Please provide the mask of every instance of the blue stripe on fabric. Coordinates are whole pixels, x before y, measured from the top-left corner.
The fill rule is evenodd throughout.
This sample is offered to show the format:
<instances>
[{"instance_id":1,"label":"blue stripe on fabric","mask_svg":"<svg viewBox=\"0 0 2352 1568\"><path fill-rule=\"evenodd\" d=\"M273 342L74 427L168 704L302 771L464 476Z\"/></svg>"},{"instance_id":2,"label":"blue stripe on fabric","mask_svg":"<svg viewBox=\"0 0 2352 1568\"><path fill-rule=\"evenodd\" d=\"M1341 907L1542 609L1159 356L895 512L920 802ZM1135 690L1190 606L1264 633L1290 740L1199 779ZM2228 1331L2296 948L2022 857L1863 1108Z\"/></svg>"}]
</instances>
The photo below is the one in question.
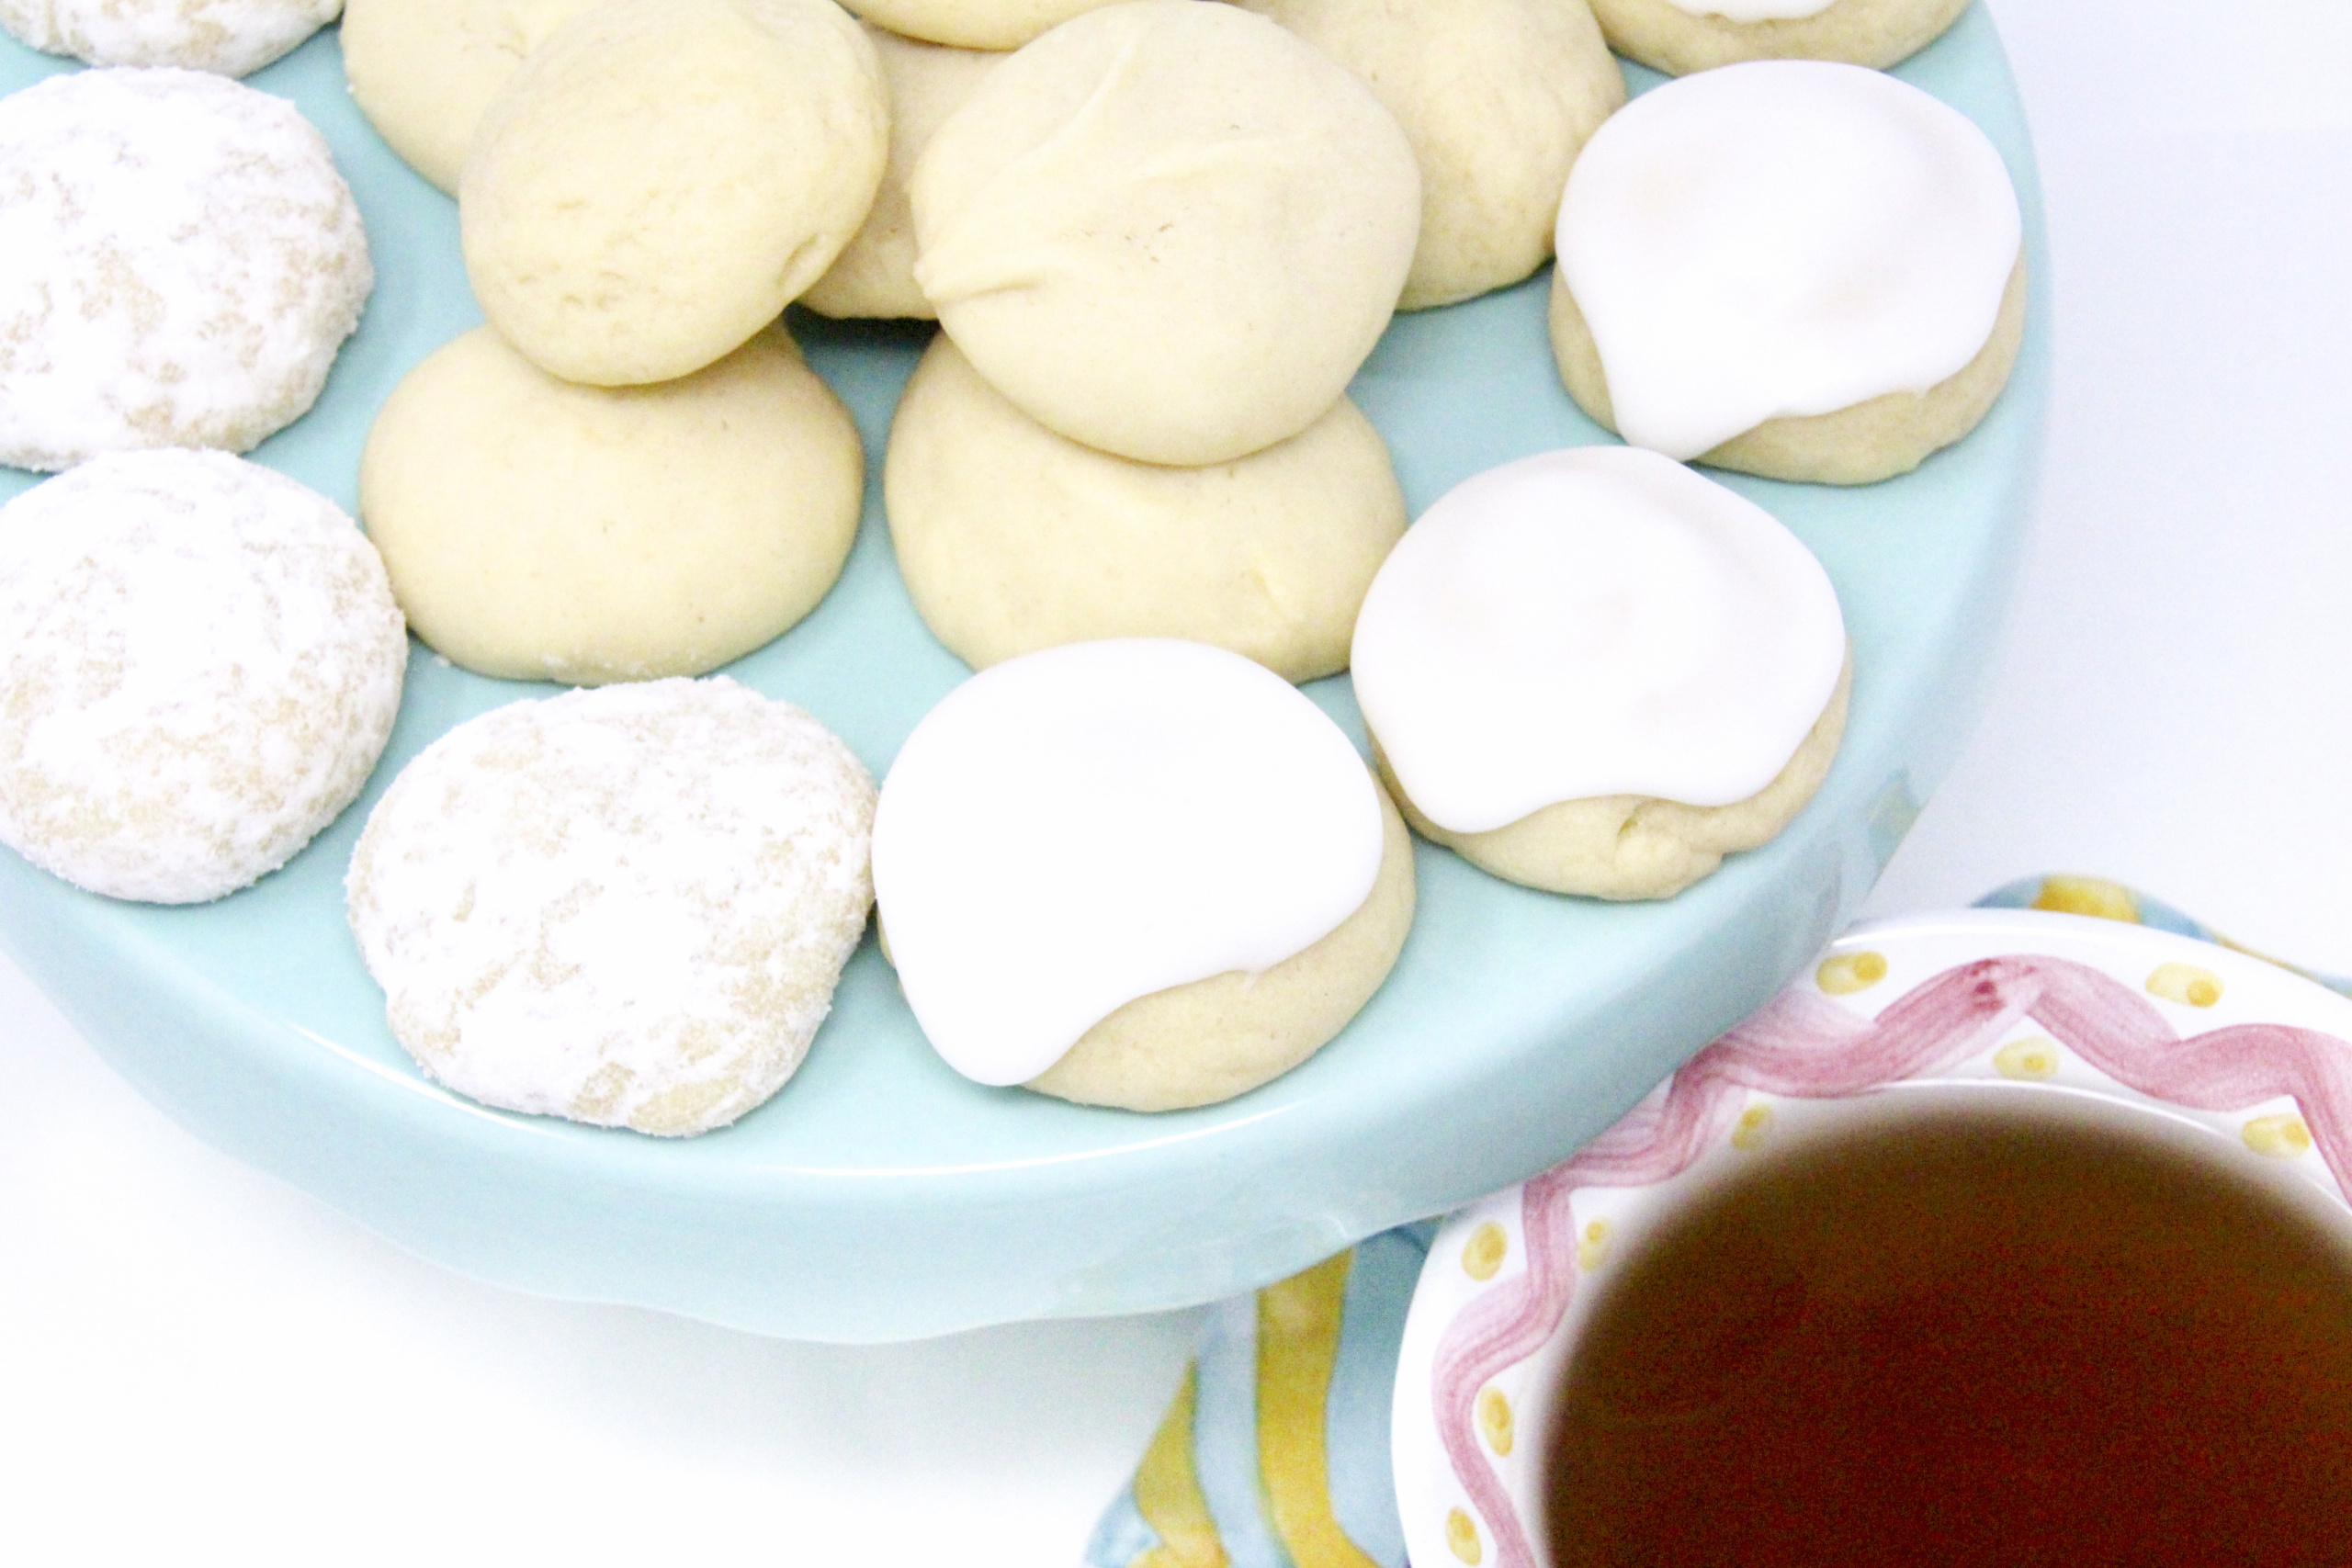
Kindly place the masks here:
<instances>
[{"instance_id":1,"label":"blue stripe on fabric","mask_svg":"<svg viewBox=\"0 0 2352 1568\"><path fill-rule=\"evenodd\" d=\"M1232 1568L1295 1568L1265 1516L1257 1439L1257 1299L1252 1292L1216 1304L1206 1325L1199 1359L1193 1452L1197 1478Z\"/></svg>"},{"instance_id":2,"label":"blue stripe on fabric","mask_svg":"<svg viewBox=\"0 0 2352 1568\"><path fill-rule=\"evenodd\" d=\"M1098 1523L1081 1557L1081 1568L1129 1568L1140 1555L1162 1544L1162 1540L1138 1510L1131 1486L1123 1490Z\"/></svg>"},{"instance_id":3,"label":"blue stripe on fabric","mask_svg":"<svg viewBox=\"0 0 2352 1568\"><path fill-rule=\"evenodd\" d=\"M1393 1391L1406 1317L1433 1233L1430 1226L1417 1235L1408 1228L1382 1233L1357 1246L1347 1282L1340 1341L1326 1410L1326 1456L1332 1508L1341 1529L1366 1553L1386 1568L1403 1568L1406 1550L1393 1479L1390 1445Z\"/></svg>"}]
</instances>

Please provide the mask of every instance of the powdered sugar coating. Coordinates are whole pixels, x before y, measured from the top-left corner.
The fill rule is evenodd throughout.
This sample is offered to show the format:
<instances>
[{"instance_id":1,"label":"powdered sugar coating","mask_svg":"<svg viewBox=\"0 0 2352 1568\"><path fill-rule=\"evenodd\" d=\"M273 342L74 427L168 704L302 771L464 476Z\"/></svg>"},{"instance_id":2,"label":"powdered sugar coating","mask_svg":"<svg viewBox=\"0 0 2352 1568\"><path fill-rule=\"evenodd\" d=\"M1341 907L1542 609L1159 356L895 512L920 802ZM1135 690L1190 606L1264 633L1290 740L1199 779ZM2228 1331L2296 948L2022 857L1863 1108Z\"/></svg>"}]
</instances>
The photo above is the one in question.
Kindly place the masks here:
<instances>
[{"instance_id":1,"label":"powdered sugar coating","mask_svg":"<svg viewBox=\"0 0 2352 1568\"><path fill-rule=\"evenodd\" d=\"M430 1076L485 1104L657 1134L691 1134L730 1122L776 1092L803 1060L872 906L868 844L876 790L848 747L804 711L718 677L603 687L500 708L450 730L407 766L374 810L355 852L347 883L349 916L368 969L387 992L390 1029Z\"/></svg>"},{"instance_id":2,"label":"powdered sugar coating","mask_svg":"<svg viewBox=\"0 0 2352 1568\"><path fill-rule=\"evenodd\" d=\"M355 330L374 279L357 209L321 137L291 104L213 74L176 70L108 69L55 76L0 101L0 463L54 471L102 452L171 446L247 450L312 406L342 342Z\"/></svg>"},{"instance_id":3,"label":"powdered sugar coating","mask_svg":"<svg viewBox=\"0 0 2352 1568\"><path fill-rule=\"evenodd\" d=\"M343 0L0 0L0 26L33 49L107 66L173 66L241 77L284 55L340 13Z\"/></svg>"},{"instance_id":4,"label":"powdered sugar coating","mask_svg":"<svg viewBox=\"0 0 2352 1568\"><path fill-rule=\"evenodd\" d=\"M364 535L334 503L287 477L221 453L172 451L107 456L36 487L0 509L0 840L39 866L96 893L157 903L198 903L234 891L283 864L356 797L388 739L401 696L409 645L383 567Z\"/></svg>"}]
</instances>

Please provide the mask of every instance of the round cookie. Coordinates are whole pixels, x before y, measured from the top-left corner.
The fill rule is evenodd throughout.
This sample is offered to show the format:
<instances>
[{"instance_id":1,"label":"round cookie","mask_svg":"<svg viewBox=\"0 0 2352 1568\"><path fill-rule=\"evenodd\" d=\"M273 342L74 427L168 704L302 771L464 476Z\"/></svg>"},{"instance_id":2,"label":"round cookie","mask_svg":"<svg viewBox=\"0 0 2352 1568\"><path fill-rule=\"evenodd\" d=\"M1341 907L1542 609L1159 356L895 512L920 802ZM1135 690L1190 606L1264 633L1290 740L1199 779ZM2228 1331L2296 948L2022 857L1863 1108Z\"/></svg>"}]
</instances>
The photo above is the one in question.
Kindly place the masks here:
<instances>
[{"instance_id":1,"label":"round cookie","mask_svg":"<svg viewBox=\"0 0 2352 1568\"><path fill-rule=\"evenodd\" d=\"M345 0L339 35L345 72L354 99L382 137L402 159L441 190L455 196L469 148L484 110L524 60L559 27L599 0Z\"/></svg>"},{"instance_id":2,"label":"round cookie","mask_svg":"<svg viewBox=\"0 0 2352 1568\"><path fill-rule=\"evenodd\" d=\"M715 677L615 686L501 707L451 729L405 767L374 809L354 853L347 883L350 922L369 972L385 991L390 1030L430 1077L484 1104L672 1136L725 1126L772 1096L804 1060L872 903L867 854L875 790L850 750L803 710Z\"/></svg>"},{"instance_id":3,"label":"round cookie","mask_svg":"<svg viewBox=\"0 0 2352 1568\"><path fill-rule=\"evenodd\" d=\"M1121 636L1170 636L1214 644L1248 657L1295 682L1344 670L1357 609L1376 570L1405 528L1406 507L1379 432L1345 399L1299 435L1230 463L1190 469L1142 464L1079 446L1034 423L989 386L945 335L936 338L907 385L893 423L885 471L887 508L900 575L932 633L975 669L1052 645Z\"/></svg>"},{"instance_id":4,"label":"round cookie","mask_svg":"<svg viewBox=\"0 0 2352 1568\"><path fill-rule=\"evenodd\" d=\"M1819 62L1775 61L1727 66L1669 83L1633 102L1595 133L1569 175L1560 209L1550 329L1562 378L1585 412L1636 446L1784 479L1865 484L1903 472L1974 427L2005 385L2022 337L2027 299L2020 207L1999 153L1971 121L1926 93L1872 69Z\"/></svg>"},{"instance_id":5,"label":"round cookie","mask_svg":"<svg viewBox=\"0 0 2352 1568\"><path fill-rule=\"evenodd\" d=\"M1384 773L1415 829L1496 874L1548 891L1616 899L1667 897L1715 869L1724 853L1758 846L1785 826L1825 778L1842 735L1850 677L1842 616L1827 573L1797 538L1756 503L1662 456L1633 447L1595 446L1542 454L1475 475L1425 512L1384 566L1358 619L1351 680Z\"/></svg>"},{"instance_id":6,"label":"round cookie","mask_svg":"<svg viewBox=\"0 0 2352 1568\"><path fill-rule=\"evenodd\" d=\"M321 137L290 104L209 73L102 68L52 77L0 100L0 463L55 471L103 452L177 446L246 451L312 406L342 343L355 328L374 280L358 211Z\"/></svg>"},{"instance_id":7,"label":"round cookie","mask_svg":"<svg viewBox=\"0 0 2352 1568\"><path fill-rule=\"evenodd\" d=\"M468 275L488 322L535 364L565 379L596 385L642 384L688 375L741 345L822 274L863 223L886 164L888 102L872 46L858 25L830 0L609 0L560 27L525 61L484 113L459 184L461 238Z\"/></svg>"},{"instance_id":8,"label":"round cookie","mask_svg":"<svg viewBox=\"0 0 2352 1568\"><path fill-rule=\"evenodd\" d=\"M1071 17L1114 2L1111 0L852 0L849 9L885 28L909 38L974 50L1006 51L1016 49Z\"/></svg>"},{"instance_id":9,"label":"round cookie","mask_svg":"<svg viewBox=\"0 0 2352 1568\"><path fill-rule=\"evenodd\" d=\"M0 0L0 27L33 49L74 57L100 66L178 67L240 78L287 53L337 16L343 0Z\"/></svg>"},{"instance_id":10,"label":"round cookie","mask_svg":"<svg viewBox=\"0 0 2352 1568\"><path fill-rule=\"evenodd\" d=\"M1737 62L1767 59L1815 59L1883 69L1894 65L1941 35L1967 6L1968 0L1590 0L1590 6L1614 51L1668 74L1681 75Z\"/></svg>"},{"instance_id":11,"label":"round cookie","mask_svg":"<svg viewBox=\"0 0 2352 1568\"><path fill-rule=\"evenodd\" d=\"M380 410L361 460L359 512L416 635L452 661L487 675L585 684L703 673L766 643L808 615L837 579L856 533L863 490L863 449L850 415L778 325L694 376L649 387L609 389L568 384L535 367L486 327L459 336L411 371Z\"/></svg>"},{"instance_id":12,"label":"round cookie","mask_svg":"<svg viewBox=\"0 0 2352 1568\"><path fill-rule=\"evenodd\" d=\"M1225 462L1299 433L1336 402L1385 327L1409 266L1419 228L1419 178L1410 145L1393 118L1343 66L1260 16L1198 0L1129 0L1069 21L999 65L924 149L910 187L920 248L916 279L978 372L1031 417L1075 441L1141 461L1193 466Z\"/></svg>"},{"instance_id":13,"label":"round cookie","mask_svg":"<svg viewBox=\"0 0 2352 1568\"><path fill-rule=\"evenodd\" d=\"M800 299L807 308L834 318L933 318L936 312L913 278L917 247L907 186L916 160L939 125L960 106L1003 55L995 51L949 47L908 39L869 25L866 29L881 67L890 103L889 151L886 170L865 224L826 273Z\"/></svg>"},{"instance_id":14,"label":"round cookie","mask_svg":"<svg viewBox=\"0 0 2352 1568\"><path fill-rule=\"evenodd\" d=\"M1413 911L1412 854L1401 823L1344 733L1305 695L1264 669L1222 649L1172 639L1123 638L1054 648L993 667L956 688L915 727L885 781L876 819L874 867L880 922L909 1006L945 1063L970 1079L1136 1110L1175 1109L1232 1097L1288 1070L1335 1035L1379 987L1399 952Z\"/></svg>"},{"instance_id":15,"label":"round cookie","mask_svg":"<svg viewBox=\"0 0 2352 1568\"><path fill-rule=\"evenodd\" d=\"M89 890L116 897L170 904L203 902L234 891L284 864L357 795L389 738L401 693L409 646L382 568L364 536L331 502L280 474L221 453L172 450L106 456L27 491L0 511L0 839L36 865Z\"/></svg>"},{"instance_id":16,"label":"round cookie","mask_svg":"<svg viewBox=\"0 0 2352 1568\"><path fill-rule=\"evenodd\" d=\"M1412 310L1454 302L1524 279L1551 257L1560 193L1577 152L1595 129L1626 100L1623 77L1586 6L1554 0L1238 0L1332 55L1361 77L1401 124L1416 152L1423 183L1419 241L1398 309Z\"/></svg>"}]
</instances>

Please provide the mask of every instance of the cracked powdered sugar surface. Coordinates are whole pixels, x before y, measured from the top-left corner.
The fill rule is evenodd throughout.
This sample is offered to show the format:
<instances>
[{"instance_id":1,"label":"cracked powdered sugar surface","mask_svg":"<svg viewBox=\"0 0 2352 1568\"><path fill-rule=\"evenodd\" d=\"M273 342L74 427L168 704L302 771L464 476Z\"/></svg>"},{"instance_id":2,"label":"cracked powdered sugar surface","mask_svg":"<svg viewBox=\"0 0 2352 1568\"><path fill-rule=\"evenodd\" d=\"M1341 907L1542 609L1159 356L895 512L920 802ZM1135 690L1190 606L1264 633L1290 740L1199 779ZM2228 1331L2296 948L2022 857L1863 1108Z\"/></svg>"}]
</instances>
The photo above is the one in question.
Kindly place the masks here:
<instances>
[{"instance_id":1,"label":"cracked powdered sugar surface","mask_svg":"<svg viewBox=\"0 0 2352 1568\"><path fill-rule=\"evenodd\" d=\"M388 739L399 704L408 649L403 621L375 549L334 503L276 472L220 452L167 451L107 456L33 488L0 509L0 840L43 869L99 894L158 903L198 903L234 891L283 864L356 796Z\"/></svg>"},{"instance_id":2,"label":"cracked powdered sugar surface","mask_svg":"<svg viewBox=\"0 0 2352 1568\"><path fill-rule=\"evenodd\" d=\"M357 209L321 137L291 104L213 74L178 70L105 69L56 76L0 100L0 463L54 471L102 452L182 446L243 452L307 412L319 394L340 344L356 327L374 279Z\"/></svg>"},{"instance_id":3,"label":"cracked powdered sugar surface","mask_svg":"<svg viewBox=\"0 0 2352 1568\"><path fill-rule=\"evenodd\" d=\"M175 66L241 77L280 57L340 14L343 0L0 0L0 26L33 49L107 66Z\"/></svg>"},{"instance_id":4,"label":"cracked powdered sugar surface","mask_svg":"<svg viewBox=\"0 0 2352 1568\"><path fill-rule=\"evenodd\" d=\"M806 712L716 676L604 687L493 710L444 735L402 771L373 812L354 854L347 884L350 919L368 968L385 990L391 1031L430 1076L484 1104L657 1134L689 1134L729 1123L775 1092L803 1060L872 905L868 850L876 785L851 750Z\"/></svg>"}]
</instances>

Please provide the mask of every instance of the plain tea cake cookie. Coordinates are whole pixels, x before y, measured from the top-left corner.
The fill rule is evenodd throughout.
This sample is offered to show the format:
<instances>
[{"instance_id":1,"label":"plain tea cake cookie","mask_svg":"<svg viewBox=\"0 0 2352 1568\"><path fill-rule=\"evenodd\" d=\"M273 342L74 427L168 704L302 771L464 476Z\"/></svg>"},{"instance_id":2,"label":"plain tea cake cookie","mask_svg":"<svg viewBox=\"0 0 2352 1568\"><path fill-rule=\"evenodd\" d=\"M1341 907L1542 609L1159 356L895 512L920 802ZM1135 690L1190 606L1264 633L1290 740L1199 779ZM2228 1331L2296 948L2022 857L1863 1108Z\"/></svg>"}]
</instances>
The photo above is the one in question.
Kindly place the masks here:
<instances>
[{"instance_id":1,"label":"plain tea cake cookie","mask_svg":"<svg viewBox=\"0 0 2352 1568\"><path fill-rule=\"evenodd\" d=\"M1414 828L1497 875L1550 891L1622 899L1668 897L1715 869L1724 854L1761 845L1794 816L1825 777L1843 730L1848 643L1835 591L1817 559L1772 516L1735 492L1650 451L1614 446L1555 451L1491 468L1447 492L1412 526L1376 579L1357 623L1352 682L1384 771Z\"/></svg>"},{"instance_id":2,"label":"plain tea cake cookie","mask_svg":"<svg viewBox=\"0 0 2352 1568\"><path fill-rule=\"evenodd\" d=\"M451 729L404 768L372 812L353 856L347 884L349 918L368 969L385 991L391 1032L432 1077L484 1104L666 1135L693 1134L731 1122L775 1094L804 1059L872 904L867 853L875 792L869 774L843 743L801 709L717 677L605 687L501 707Z\"/></svg>"},{"instance_id":3,"label":"plain tea cake cookie","mask_svg":"<svg viewBox=\"0 0 2352 1568\"><path fill-rule=\"evenodd\" d=\"M389 738L401 693L409 645L380 563L362 535L334 503L288 478L222 453L172 450L106 456L32 488L0 510L0 840L41 868L97 894L159 903L198 903L233 892L285 863L356 796Z\"/></svg>"},{"instance_id":4,"label":"plain tea cake cookie","mask_svg":"<svg viewBox=\"0 0 2352 1568\"><path fill-rule=\"evenodd\" d=\"M838 578L856 533L863 493L863 450L852 418L777 325L694 376L649 387L605 389L566 383L535 367L486 327L461 335L414 367L387 400L370 433L360 466L360 513L416 635L451 661L489 675L582 684L704 673L770 641L811 611Z\"/></svg>"},{"instance_id":5,"label":"plain tea cake cookie","mask_svg":"<svg viewBox=\"0 0 2352 1568\"><path fill-rule=\"evenodd\" d=\"M908 186L914 164L938 126L966 100L991 67L1004 57L1001 52L933 44L902 37L869 25L865 30L874 45L888 93L890 111L889 145L886 170L864 225L826 272L800 299L811 310L834 318L932 318L936 313L914 279L916 244Z\"/></svg>"},{"instance_id":6,"label":"plain tea cake cookie","mask_svg":"<svg viewBox=\"0 0 2352 1568\"><path fill-rule=\"evenodd\" d=\"M72 56L99 66L178 67L241 77L284 55L337 16L343 0L0 0L0 26L34 50Z\"/></svg>"},{"instance_id":7,"label":"plain tea cake cookie","mask_svg":"<svg viewBox=\"0 0 2352 1568\"><path fill-rule=\"evenodd\" d=\"M1565 384L1585 412L1631 442L1674 457L1786 479L1862 484L1904 472L1975 427L2006 383L2023 334L2026 295L2019 204L1999 153L1973 122L1927 94L1874 70L1810 61L1728 65L1668 84L1635 100L1596 132L1571 172L1560 210L1550 331Z\"/></svg>"},{"instance_id":8,"label":"plain tea cake cookie","mask_svg":"<svg viewBox=\"0 0 2352 1568\"><path fill-rule=\"evenodd\" d=\"M985 378L1030 416L1074 441L1143 461L1185 466L1225 462L1299 433L1335 403L1389 321L1410 263L1419 222L1419 178L1410 145L1393 118L1346 68L1271 22L1230 6L1186 0L1129 0L1067 22L1002 62L929 141L910 185L919 245L916 277L945 328Z\"/></svg>"},{"instance_id":9,"label":"plain tea cake cookie","mask_svg":"<svg viewBox=\"0 0 2352 1568\"><path fill-rule=\"evenodd\" d=\"M1560 192L1579 148L1601 121L1626 101L1624 79L1588 7L1575 0L1238 0L1335 57L1365 81L1412 141L1422 176L1422 217L1418 246L1398 307L1410 310L1453 302L1522 280L1551 258Z\"/></svg>"},{"instance_id":10,"label":"plain tea cake cookie","mask_svg":"<svg viewBox=\"0 0 2352 1568\"><path fill-rule=\"evenodd\" d=\"M975 50L1009 51L1019 48L1067 19L1114 2L1110 0L849 0L849 9L883 28L910 38Z\"/></svg>"},{"instance_id":11,"label":"plain tea cake cookie","mask_svg":"<svg viewBox=\"0 0 2352 1568\"><path fill-rule=\"evenodd\" d=\"M608 0L560 27L524 62L484 112L459 183L461 241L468 275L488 322L534 363L565 379L598 385L642 384L688 375L739 347L823 274L863 223L886 164L888 102L872 44L833 0Z\"/></svg>"},{"instance_id":12,"label":"plain tea cake cookie","mask_svg":"<svg viewBox=\"0 0 2352 1568\"><path fill-rule=\"evenodd\" d=\"M1653 68L1676 76L1758 59L1815 59L1880 68L1894 65L1941 35L1967 6L1967 0L1589 0L1611 49Z\"/></svg>"},{"instance_id":13,"label":"plain tea cake cookie","mask_svg":"<svg viewBox=\"0 0 2352 1568\"><path fill-rule=\"evenodd\" d=\"M1374 572L1406 526L1406 506L1380 434L1345 398L1302 434L1230 463L1185 469L1138 463L1071 443L1029 419L984 382L952 341L938 335L907 384L892 424L885 474L887 509L899 574L932 634L976 669L1052 645L1123 636L1170 636L1215 644L1248 657L1296 682L1343 670L1357 609Z\"/></svg>"},{"instance_id":14,"label":"plain tea cake cookie","mask_svg":"<svg viewBox=\"0 0 2352 1568\"><path fill-rule=\"evenodd\" d=\"M949 1066L983 1085L1026 1087L1083 1102L1151 1111L1212 1104L1286 1073L1336 1035L1380 987L1403 945L1414 903L1411 849L1401 821L1343 732L1296 689L1247 659L1194 642L1136 637L1069 645L1008 660L958 686L915 728L886 778L875 821L874 877L885 945L916 1019Z\"/></svg>"},{"instance_id":15,"label":"plain tea cake cookie","mask_svg":"<svg viewBox=\"0 0 2352 1568\"><path fill-rule=\"evenodd\" d=\"M102 452L171 446L246 451L311 407L342 343L355 329L374 279L357 209L322 139L291 104L207 73L105 68L52 77L0 101L0 463L54 471Z\"/></svg>"},{"instance_id":16,"label":"plain tea cake cookie","mask_svg":"<svg viewBox=\"0 0 2352 1568\"><path fill-rule=\"evenodd\" d=\"M566 21L599 0L345 0L339 33L345 69L353 97L380 135L404 161L441 190L455 196L468 150L483 111L526 56Z\"/></svg>"}]
</instances>

